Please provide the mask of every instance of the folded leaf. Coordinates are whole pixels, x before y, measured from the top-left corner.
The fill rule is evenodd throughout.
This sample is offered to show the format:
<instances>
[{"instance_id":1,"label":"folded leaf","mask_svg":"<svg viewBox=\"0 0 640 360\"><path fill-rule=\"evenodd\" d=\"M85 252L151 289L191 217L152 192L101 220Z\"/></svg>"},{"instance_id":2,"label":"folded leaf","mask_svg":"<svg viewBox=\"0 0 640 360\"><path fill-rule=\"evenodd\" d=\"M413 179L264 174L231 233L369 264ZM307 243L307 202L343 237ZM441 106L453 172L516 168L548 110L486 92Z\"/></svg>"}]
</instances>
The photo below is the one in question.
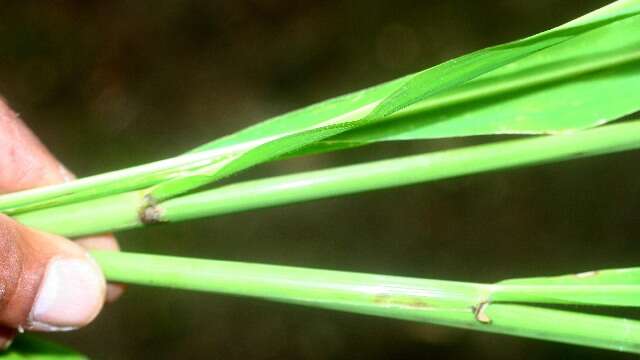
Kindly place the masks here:
<instances>
[{"instance_id":1,"label":"folded leaf","mask_svg":"<svg viewBox=\"0 0 640 360\"><path fill-rule=\"evenodd\" d=\"M640 268L600 270L560 276L512 279L499 282L491 298L496 301L524 301L532 303L549 303L636 307L640 306Z\"/></svg>"},{"instance_id":2,"label":"folded leaf","mask_svg":"<svg viewBox=\"0 0 640 360\"><path fill-rule=\"evenodd\" d=\"M640 110L640 34L640 15L635 15L593 30L537 52L458 87L414 104L396 115L393 120L366 126L326 139L313 145L305 152L334 150L338 148L356 146L380 141L425 139L488 134L545 134L578 130L600 125Z\"/></svg>"},{"instance_id":3,"label":"folded leaf","mask_svg":"<svg viewBox=\"0 0 640 360\"><path fill-rule=\"evenodd\" d=\"M541 284L548 285L579 285L583 286L588 285L636 285L640 286L640 268L626 268L620 269L599 270L559 276L526 278L514 279L501 281L499 284L506 285L537 285Z\"/></svg>"}]
</instances>

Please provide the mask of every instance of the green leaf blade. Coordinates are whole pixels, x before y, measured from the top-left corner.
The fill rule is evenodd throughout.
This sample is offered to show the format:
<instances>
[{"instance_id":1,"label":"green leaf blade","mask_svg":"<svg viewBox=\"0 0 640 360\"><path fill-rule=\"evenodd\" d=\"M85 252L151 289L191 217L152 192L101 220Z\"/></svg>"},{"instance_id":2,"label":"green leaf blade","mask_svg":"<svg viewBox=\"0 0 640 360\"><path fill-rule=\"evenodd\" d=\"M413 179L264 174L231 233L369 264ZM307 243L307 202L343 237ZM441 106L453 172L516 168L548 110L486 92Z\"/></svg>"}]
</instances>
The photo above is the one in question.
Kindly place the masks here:
<instances>
[{"instance_id":1,"label":"green leaf blade","mask_svg":"<svg viewBox=\"0 0 640 360\"><path fill-rule=\"evenodd\" d=\"M323 151L322 146L335 150L342 144L347 147L382 141L427 139L460 136L499 134L544 134L579 130L600 125L640 110L640 38L631 34L640 34L640 15L633 15L545 49L480 77L451 91L430 98L399 112L393 120L356 129L314 144L315 151Z\"/></svg>"}]
</instances>

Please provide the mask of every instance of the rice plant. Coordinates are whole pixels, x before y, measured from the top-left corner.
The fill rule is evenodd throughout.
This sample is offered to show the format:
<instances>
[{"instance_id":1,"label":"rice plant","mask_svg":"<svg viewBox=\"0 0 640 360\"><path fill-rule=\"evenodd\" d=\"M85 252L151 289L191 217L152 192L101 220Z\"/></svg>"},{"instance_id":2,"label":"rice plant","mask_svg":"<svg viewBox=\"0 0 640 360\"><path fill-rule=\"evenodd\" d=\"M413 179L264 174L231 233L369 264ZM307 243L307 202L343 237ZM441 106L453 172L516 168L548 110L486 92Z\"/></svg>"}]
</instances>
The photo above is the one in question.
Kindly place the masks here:
<instances>
[{"instance_id":1,"label":"rice plant","mask_svg":"<svg viewBox=\"0 0 640 360\"><path fill-rule=\"evenodd\" d=\"M413 184L490 171L562 161L640 148L640 120L631 119L640 109L640 0L620 0L559 27L516 41L480 50L405 77L278 116L169 159L80 179L73 182L0 196L0 211L34 228L70 237L123 230ZM490 284L426 279L133 253L92 252L109 280L116 282L246 296L287 303L566 343L640 354L640 321L620 316L595 314L593 309L640 307L640 268L602 270L572 275L505 280ZM217 185L218 181L265 162L351 148L386 141L409 141L496 134L531 135L516 139L302 173ZM54 358L83 357L28 336L20 340L10 353L0 356L9 359L44 355ZM556 306L573 305L570 310Z\"/></svg>"}]
</instances>

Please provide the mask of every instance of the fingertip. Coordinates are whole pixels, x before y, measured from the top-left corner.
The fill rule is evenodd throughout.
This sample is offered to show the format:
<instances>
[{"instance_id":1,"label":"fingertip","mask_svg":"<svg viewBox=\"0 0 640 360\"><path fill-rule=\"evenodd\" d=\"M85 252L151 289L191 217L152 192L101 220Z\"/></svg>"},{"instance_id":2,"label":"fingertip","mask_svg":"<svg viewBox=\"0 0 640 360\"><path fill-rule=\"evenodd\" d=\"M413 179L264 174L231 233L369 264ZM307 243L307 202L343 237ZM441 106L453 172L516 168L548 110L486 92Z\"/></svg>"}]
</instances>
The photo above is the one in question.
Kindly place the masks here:
<instances>
[{"instance_id":1,"label":"fingertip","mask_svg":"<svg viewBox=\"0 0 640 360\"><path fill-rule=\"evenodd\" d=\"M103 307L106 294L106 284L102 272L96 263L89 256L82 258L53 257L49 262L26 324L25 329L39 331L64 331L76 329L85 326L95 319Z\"/></svg>"},{"instance_id":2,"label":"fingertip","mask_svg":"<svg viewBox=\"0 0 640 360\"><path fill-rule=\"evenodd\" d=\"M0 217L0 229L5 235L0 234L0 248L5 256L0 257L0 285L4 286L6 292L1 294L6 303L0 308L0 320L4 325L16 328L21 327L27 330L46 331L65 331L85 326L95 318L103 307L106 296L106 281L100 268L84 248L64 238L30 229L12 220ZM12 263L5 261L15 259Z\"/></svg>"},{"instance_id":3,"label":"fingertip","mask_svg":"<svg viewBox=\"0 0 640 360\"><path fill-rule=\"evenodd\" d=\"M107 283L106 298L106 303L108 304L112 303L116 301L126 292L127 286L123 284L113 283L109 283L108 285Z\"/></svg>"}]
</instances>

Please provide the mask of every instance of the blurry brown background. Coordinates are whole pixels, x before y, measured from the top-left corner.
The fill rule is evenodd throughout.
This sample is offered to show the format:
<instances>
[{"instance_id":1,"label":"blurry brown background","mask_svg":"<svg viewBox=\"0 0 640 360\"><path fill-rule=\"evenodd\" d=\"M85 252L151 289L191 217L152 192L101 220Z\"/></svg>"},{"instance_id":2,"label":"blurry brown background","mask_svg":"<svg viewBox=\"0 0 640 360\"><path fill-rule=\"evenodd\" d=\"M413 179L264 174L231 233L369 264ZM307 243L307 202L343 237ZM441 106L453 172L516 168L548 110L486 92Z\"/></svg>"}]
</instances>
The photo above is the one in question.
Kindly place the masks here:
<instances>
[{"instance_id":1,"label":"blurry brown background","mask_svg":"<svg viewBox=\"0 0 640 360\"><path fill-rule=\"evenodd\" d=\"M608 3L602 0L472 1L181 1L148 2L18 1L0 3L0 92L65 163L80 175L88 175L168 157L258 121L310 103L407 74L469 51L544 30ZM493 281L508 277L554 274L610 267L638 266L640 252L638 152L525 169L501 172L191 222L119 234L125 250L469 281ZM431 326L216 295L133 287L119 303L109 307L95 324L77 333L49 336L99 359L183 358L258 359L386 359L390 358L477 359L623 359L631 356L597 350ZM268 165L245 173L240 178L311 169L461 145L478 139L459 139L447 141L384 145Z\"/></svg>"}]
</instances>

